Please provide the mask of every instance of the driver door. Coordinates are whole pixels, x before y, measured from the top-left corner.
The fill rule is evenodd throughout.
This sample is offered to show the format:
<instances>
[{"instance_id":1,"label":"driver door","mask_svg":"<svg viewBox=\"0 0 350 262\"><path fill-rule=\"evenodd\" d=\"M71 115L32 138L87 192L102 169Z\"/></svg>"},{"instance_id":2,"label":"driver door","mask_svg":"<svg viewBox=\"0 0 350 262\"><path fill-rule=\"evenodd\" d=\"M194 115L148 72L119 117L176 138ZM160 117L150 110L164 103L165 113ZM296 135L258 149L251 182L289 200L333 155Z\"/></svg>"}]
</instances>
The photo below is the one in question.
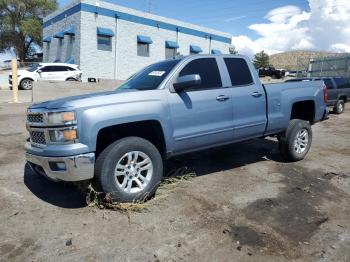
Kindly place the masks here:
<instances>
[{"instance_id":1,"label":"driver door","mask_svg":"<svg viewBox=\"0 0 350 262\"><path fill-rule=\"evenodd\" d=\"M223 82L217 62L216 58L195 58L180 68L180 72L175 77L175 79L182 76L197 74L201 77L201 85L188 88L180 92L169 92L168 97L171 117L170 118L172 125L173 151L175 153L189 151L196 149L208 147L215 145L226 143L233 140L233 109L231 95L228 89L223 87Z\"/></svg>"},{"instance_id":2,"label":"driver door","mask_svg":"<svg viewBox=\"0 0 350 262\"><path fill-rule=\"evenodd\" d=\"M53 80L54 74L53 75L54 70L54 66L45 66L41 68L37 71L37 72L39 76L38 79L38 81L44 81Z\"/></svg>"}]
</instances>

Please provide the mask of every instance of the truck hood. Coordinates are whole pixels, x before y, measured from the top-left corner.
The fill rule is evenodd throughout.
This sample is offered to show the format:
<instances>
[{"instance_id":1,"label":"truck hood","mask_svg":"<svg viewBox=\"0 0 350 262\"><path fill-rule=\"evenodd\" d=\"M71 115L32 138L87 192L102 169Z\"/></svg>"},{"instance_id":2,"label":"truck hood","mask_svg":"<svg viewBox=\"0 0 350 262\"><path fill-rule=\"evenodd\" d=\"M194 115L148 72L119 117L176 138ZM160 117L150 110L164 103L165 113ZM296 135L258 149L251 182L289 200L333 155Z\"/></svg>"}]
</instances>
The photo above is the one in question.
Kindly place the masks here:
<instances>
[{"instance_id":1,"label":"truck hood","mask_svg":"<svg viewBox=\"0 0 350 262\"><path fill-rule=\"evenodd\" d=\"M65 97L53 100L37 103L32 104L28 109L36 109L40 108L47 109L76 108L95 106L116 102L123 100L126 96L122 94L133 92L137 92L139 90L129 89L117 89L117 90L92 93L74 96Z\"/></svg>"}]
</instances>

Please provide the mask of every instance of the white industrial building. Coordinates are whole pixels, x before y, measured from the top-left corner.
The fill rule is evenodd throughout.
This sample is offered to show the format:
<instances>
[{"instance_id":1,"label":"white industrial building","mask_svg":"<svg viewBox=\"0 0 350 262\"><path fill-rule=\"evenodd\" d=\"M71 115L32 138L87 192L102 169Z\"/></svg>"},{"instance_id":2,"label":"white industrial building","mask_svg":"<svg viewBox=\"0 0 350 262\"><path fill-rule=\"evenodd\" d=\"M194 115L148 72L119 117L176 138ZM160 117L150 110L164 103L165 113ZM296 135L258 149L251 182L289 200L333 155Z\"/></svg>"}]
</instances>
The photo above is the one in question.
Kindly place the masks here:
<instances>
[{"instance_id":1,"label":"white industrial building","mask_svg":"<svg viewBox=\"0 0 350 262\"><path fill-rule=\"evenodd\" d=\"M61 9L44 18L43 35L43 62L67 62L79 64L85 79L89 77L122 80L144 67L152 63L179 55L186 55L200 53L228 53L232 38L230 34L199 26L127 8L102 1L88 0L75 0Z\"/></svg>"}]
</instances>

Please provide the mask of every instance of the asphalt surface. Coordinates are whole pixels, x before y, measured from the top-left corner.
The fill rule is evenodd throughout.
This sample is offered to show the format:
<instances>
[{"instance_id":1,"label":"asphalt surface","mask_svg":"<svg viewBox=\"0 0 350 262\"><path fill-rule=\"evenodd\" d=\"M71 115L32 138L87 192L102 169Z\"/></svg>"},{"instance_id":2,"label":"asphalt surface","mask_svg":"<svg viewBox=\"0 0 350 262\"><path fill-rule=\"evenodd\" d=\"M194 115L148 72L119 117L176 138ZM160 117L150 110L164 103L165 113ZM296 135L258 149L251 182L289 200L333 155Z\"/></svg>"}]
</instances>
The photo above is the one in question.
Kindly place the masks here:
<instances>
[{"instance_id":1,"label":"asphalt surface","mask_svg":"<svg viewBox=\"0 0 350 262\"><path fill-rule=\"evenodd\" d=\"M145 204L142 212L132 212L128 215L117 211L100 209L86 206L86 196L74 186L49 181L33 173L25 164L23 147L27 134L25 127L25 113L28 103L15 104L0 102L0 261L214 261L350 261L350 109L341 115L331 115L329 120L313 125L313 145L305 160L295 163L284 163L280 157L276 139L259 139L222 148L183 156L167 162L167 175L193 173L195 177L161 189L154 198Z\"/></svg>"}]
</instances>

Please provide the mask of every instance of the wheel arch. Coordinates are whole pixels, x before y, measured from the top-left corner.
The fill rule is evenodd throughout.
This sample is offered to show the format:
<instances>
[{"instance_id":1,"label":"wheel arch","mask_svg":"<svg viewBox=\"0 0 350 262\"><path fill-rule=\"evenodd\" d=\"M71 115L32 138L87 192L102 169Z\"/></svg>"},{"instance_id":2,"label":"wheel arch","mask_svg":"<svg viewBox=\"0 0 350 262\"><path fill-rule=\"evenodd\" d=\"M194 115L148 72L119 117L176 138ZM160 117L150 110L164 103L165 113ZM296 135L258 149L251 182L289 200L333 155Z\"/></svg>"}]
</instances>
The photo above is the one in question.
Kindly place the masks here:
<instances>
[{"instance_id":1,"label":"wheel arch","mask_svg":"<svg viewBox=\"0 0 350 262\"><path fill-rule=\"evenodd\" d=\"M110 144L121 138L133 136L143 138L151 142L159 151L163 158L167 157L166 156L166 143L163 129L160 122L157 120L145 120L143 121L139 121L114 125L101 128L97 133L96 146L96 157Z\"/></svg>"},{"instance_id":2,"label":"wheel arch","mask_svg":"<svg viewBox=\"0 0 350 262\"><path fill-rule=\"evenodd\" d=\"M22 82L26 80L31 80L29 81L35 82L35 80L33 78L29 77L25 77L19 81L18 85L21 89L22 87Z\"/></svg>"},{"instance_id":3,"label":"wheel arch","mask_svg":"<svg viewBox=\"0 0 350 262\"><path fill-rule=\"evenodd\" d=\"M341 94L338 99L339 100L343 100L345 103L348 102L347 99L347 95L345 94Z\"/></svg>"},{"instance_id":4,"label":"wheel arch","mask_svg":"<svg viewBox=\"0 0 350 262\"><path fill-rule=\"evenodd\" d=\"M311 123L314 121L315 117L315 112L316 114L315 107L315 102L312 100L305 100L303 101L297 101L292 104L290 119L299 119L303 120L308 121Z\"/></svg>"}]
</instances>

